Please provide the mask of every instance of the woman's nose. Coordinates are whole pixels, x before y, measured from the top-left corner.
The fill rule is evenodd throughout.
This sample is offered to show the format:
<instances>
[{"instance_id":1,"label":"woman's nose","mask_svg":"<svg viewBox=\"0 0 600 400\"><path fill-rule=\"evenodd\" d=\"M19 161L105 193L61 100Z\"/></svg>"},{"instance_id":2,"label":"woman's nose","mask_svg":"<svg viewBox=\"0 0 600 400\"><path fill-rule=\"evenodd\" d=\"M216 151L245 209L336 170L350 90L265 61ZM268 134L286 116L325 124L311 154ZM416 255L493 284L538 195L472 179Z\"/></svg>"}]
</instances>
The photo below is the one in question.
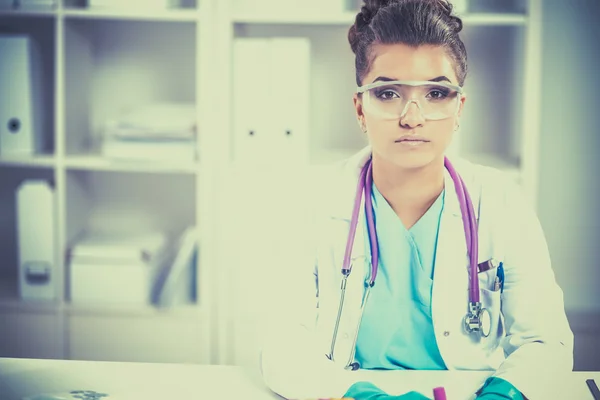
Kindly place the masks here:
<instances>
[{"instance_id":1,"label":"woman's nose","mask_svg":"<svg viewBox=\"0 0 600 400\"><path fill-rule=\"evenodd\" d=\"M424 125L425 119L419 105L415 100L410 100L406 105L403 113L400 119L400 123L401 127L412 128Z\"/></svg>"}]
</instances>

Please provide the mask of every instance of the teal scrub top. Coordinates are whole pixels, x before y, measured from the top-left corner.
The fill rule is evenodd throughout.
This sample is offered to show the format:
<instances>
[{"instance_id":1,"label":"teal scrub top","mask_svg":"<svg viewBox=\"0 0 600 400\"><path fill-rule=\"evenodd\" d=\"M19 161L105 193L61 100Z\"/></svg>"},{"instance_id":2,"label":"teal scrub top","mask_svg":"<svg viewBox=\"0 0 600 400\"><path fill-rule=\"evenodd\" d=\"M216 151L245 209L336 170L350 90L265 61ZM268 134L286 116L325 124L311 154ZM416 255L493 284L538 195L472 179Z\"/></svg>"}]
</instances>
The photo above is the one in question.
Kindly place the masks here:
<instances>
[{"instance_id":1,"label":"teal scrub top","mask_svg":"<svg viewBox=\"0 0 600 400\"><path fill-rule=\"evenodd\" d=\"M404 369L437 370L446 369L438 348L434 333L431 315L431 298L435 258L439 227L444 201L444 191L416 224L407 230L395 212L373 183L373 208L379 244L379 268L376 280L364 310L356 345L356 358L362 369ZM365 233L365 247L369 250L369 240L365 218L363 226Z\"/></svg>"}]
</instances>

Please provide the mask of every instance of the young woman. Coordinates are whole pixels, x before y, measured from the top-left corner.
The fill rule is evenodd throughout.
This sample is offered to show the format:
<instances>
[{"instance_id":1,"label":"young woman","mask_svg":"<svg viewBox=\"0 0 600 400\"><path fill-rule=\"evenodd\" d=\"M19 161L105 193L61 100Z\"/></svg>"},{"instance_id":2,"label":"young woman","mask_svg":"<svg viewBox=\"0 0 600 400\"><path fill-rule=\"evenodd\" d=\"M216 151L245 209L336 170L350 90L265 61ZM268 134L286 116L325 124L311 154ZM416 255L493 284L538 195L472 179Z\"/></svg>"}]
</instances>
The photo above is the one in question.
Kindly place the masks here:
<instances>
[{"instance_id":1,"label":"young woman","mask_svg":"<svg viewBox=\"0 0 600 400\"><path fill-rule=\"evenodd\" d=\"M262 350L263 379L272 390L286 398L351 397L358 399L426 398L414 392L391 398L375 386L359 382L353 369L490 370L490 376L476 394L479 399L548 399L553 383L560 384L560 374L572 370L573 336L565 315L561 288L556 285L543 232L536 216L516 188L498 170L444 157L458 124L466 99L462 89L467 73L467 53L459 35L463 22L452 14L452 6L446 0L370 0L363 6L347 36L355 56L357 90L354 99L357 119L369 141L369 147L323 174L322 185L313 192L318 200L316 261L306 278L306 305L307 317L285 330L281 325Z\"/></svg>"}]
</instances>

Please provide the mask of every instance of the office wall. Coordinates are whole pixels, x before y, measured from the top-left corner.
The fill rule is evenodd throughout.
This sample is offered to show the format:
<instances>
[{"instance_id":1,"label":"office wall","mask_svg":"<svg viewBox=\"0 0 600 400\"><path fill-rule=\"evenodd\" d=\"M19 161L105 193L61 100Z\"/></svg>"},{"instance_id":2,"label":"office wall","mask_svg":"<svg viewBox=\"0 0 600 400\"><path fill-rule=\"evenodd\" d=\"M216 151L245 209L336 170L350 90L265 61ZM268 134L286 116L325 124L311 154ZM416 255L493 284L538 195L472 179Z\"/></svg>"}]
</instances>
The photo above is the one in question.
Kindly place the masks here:
<instances>
[{"instance_id":1,"label":"office wall","mask_svg":"<svg viewBox=\"0 0 600 400\"><path fill-rule=\"evenodd\" d=\"M542 111L540 158L539 216L545 231L557 279L564 292L565 304L575 335L575 369L600 370L600 268L598 261L600 254L600 211L597 202L600 195L600 157L598 153L600 141L599 117L600 113L600 80L597 73L600 62L598 47L600 27L596 20L600 14L600 0L544 0L543 36Z\"/></svg>"}]
</instances>

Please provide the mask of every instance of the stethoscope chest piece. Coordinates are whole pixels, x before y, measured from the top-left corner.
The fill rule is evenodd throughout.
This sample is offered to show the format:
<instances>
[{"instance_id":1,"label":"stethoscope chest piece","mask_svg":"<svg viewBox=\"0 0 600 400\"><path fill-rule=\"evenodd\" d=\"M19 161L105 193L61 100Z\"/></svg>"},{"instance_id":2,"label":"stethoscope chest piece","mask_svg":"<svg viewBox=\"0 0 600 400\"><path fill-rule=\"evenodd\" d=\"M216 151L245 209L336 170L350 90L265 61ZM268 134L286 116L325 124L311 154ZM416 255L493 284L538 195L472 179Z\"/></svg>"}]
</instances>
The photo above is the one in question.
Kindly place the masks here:
<instances>
[{"instance_id":1,"label":"stethoscope chest piece","mask_svg":"<svg viewBox=\"0 0 600 400\"><path fill-rule=\"evenodd\" d=\"M465 318L465 329L468 333L479 332L482 336L487 338L490 334L491 328L491 314L487 308L482 308L480 303L470 303L469 311Z\"/></svg>"}]
</instances>

